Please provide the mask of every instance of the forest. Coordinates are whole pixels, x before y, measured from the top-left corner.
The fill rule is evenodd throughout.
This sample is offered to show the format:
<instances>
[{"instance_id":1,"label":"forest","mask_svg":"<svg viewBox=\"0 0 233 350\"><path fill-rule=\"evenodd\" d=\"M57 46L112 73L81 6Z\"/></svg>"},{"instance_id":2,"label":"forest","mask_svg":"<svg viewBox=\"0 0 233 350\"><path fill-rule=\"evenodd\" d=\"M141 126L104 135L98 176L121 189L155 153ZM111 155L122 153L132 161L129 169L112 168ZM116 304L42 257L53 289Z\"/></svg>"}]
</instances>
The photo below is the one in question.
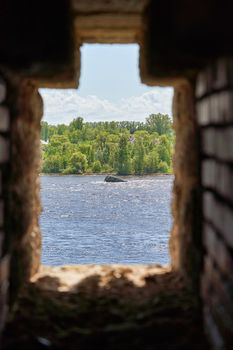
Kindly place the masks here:
<instances>
[{"instance_id":1,"label":"forest","mask_svg":"<svg viewBox=\"0 0 233 350\"><path fill-rule=\"evenodd\" d=\"M77 117L68 125L63 124L51 125L44 121L41 124L41 141L42 158L41 173L76 174L111 173L122 175L129 175L133 174L138 175L158 173L172 173L172 158L175 135L172 126L172 122L168 115L158 113L149 115L144 122L126 121L92 122L85 122L83 118Z\"/></svg>"}]
</instances>

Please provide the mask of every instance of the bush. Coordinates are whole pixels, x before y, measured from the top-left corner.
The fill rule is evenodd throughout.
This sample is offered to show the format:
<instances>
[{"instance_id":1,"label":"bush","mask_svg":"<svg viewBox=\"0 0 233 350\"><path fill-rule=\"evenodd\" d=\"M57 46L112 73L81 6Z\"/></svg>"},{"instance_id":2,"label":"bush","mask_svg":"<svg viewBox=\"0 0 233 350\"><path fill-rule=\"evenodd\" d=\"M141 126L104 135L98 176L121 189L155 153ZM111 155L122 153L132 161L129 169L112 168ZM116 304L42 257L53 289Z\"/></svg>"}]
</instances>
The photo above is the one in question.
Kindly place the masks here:
<instances>
[{"instance_id":1,"label":"bush","mask_svg":"<svg viewBox=\"0 0 233 350\"><path fill-rule=\"evenodd\" d=\"M60 156L58 155L54 155L49 158L44 160L43 161L42 168L42 172L47 173L60 173L62 169L62 160Z\"/></svg>"},{"instance_id":2,"label":"bush","mask_svg":"<svg viewBox=\"0 0 233 350\"><path fill-rule=\"evenodd\" d=\"M92 167L92 171L95 173L97 173L101 172L101 164L99 160L98 160L94 162Z\"/></svg>"},{"instance_id":3,"label":"bush","mask_svg":"<svg viewBox=\"0 0 233 350\"><path fill-rule=\"evenodd\" d=\"M73 153L70 159L70 165L69 165L74 171L74 173L84 173L86 171L87 165L87 159L85 155L78 151L74 153Z\"/></svg>"},{"instance_id":4,"label":"bush","mask_svg":"<svg viewBox=\"0 0 233 350\"><path fill-rule=\"evenodd\" d=\"M65 175L74 174L75 172L73 168L69 166L61 172L63 173L61 174Z\"/></svg>"},{"instance_id":5,"label":"bush","mask_svg":"<svg viewBox=\"0 0 233 350\"><path fill-rule=\"evenodd\" d=\"M169 173L170 171L169 167L167 163L163 161L162 160L159 164L158 169L159 172L164 173Z\"/></svg>"}]
</instances>

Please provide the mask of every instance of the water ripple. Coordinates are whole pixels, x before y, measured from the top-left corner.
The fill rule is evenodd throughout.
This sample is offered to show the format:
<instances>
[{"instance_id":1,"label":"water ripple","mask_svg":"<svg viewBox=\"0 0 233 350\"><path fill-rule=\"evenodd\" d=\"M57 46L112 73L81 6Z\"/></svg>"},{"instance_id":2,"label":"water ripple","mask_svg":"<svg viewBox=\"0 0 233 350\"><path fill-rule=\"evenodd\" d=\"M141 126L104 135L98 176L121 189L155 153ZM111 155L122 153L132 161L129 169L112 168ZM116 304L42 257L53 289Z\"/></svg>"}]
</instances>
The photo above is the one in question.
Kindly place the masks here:
<instances>
[{"instance_id":1,"label":"water ripple","mask_svg":"<svg viewBox=\"0 0 233 350\"><path fill-rule=\"evenodd\" d=\"M125 183L104 183L104 176L41 176L41 195L43 210L40 220L43 236L42 263L54 265L65 264L78 264L95 263L99 264L116 263L169 263L168 242L171 223L170 205L173 176L129 177Z\"/></svg>"}]
</instances>

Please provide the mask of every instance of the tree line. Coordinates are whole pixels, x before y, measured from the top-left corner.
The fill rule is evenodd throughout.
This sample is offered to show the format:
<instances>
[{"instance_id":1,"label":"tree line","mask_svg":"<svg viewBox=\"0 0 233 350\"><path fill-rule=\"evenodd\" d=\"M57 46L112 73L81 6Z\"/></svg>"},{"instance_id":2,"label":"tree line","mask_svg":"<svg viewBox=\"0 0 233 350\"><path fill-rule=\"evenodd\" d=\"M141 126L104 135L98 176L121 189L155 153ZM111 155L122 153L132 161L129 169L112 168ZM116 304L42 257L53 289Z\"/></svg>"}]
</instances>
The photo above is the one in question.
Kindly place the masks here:
<instances>
[{"instance_id":1,"label":"tree line","mask_svg":"<svg viewBox=\"0 0 233 350\"><path fill-rule=\"evenodd\" d=\"M85 122L83 118L79 117L75 119L68 125L63 124L55 125L50 125L46 122L42 121L41 126L41 139L47 143L42 143L42 162L41 169L43 173L77 174L94 173L115 173L121 175L128 175L133 174L140 175L154 173L172 173L172 156L174 141L174 134L171 120L168 115L164 115L160 114L151 114L144 122L126 121L94 122Z\"/></svg>"}]
</instances>

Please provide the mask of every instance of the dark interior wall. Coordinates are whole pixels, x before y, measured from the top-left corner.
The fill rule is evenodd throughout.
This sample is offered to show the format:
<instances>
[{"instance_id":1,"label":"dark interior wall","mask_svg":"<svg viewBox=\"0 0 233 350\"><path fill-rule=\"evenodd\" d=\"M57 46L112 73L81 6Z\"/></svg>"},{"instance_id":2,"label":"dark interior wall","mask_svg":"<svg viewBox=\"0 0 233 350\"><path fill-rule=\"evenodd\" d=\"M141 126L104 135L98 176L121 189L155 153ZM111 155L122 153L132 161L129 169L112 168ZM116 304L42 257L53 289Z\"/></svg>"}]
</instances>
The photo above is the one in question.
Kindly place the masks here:
<instances>
[{"instance_id":1,"label":"dark interior wall","mask_svg":"<svg viewBox=\"0 0 233 350\"><path fill-rule=\"evenodd\" d=\"M143 33L143 49L141 61L141 77L144 82L152 85L155 83L169 85L169 82L175 85L185 78L189 80L193 80L200 69L205 67L209 61L220 56L229 55L233 55L233 23L232 19L233 5L232 0L208 0L204 1L200 0L172 0L168 2L163 0L150 1L144 18Z\"/></svg>"},{"instance_id":2,"label":"dark interior wall","mask_svg":"<svg viewBox=\"0 0 233 350\"><path fill-rule=\"evenodd\" d=\"M60 80L60 86L67 87L73 87L77 85L76 78L77 73L76 69L73 25L71 9L71 1L67 0L51 1L44 0L36 1L24 0L20 1L10 0L1 0L0 5L0 64L7 66L18 73L22 73L26 76L38 80L40 84L48 83L48 85L58 86Z\"/></svg>"},{"instance_id":3,"label":"dark interior wall","mask_svg":"<svg viewBox=\"0 0 233 350\"><path fill-rule=\"evenodd\" d=\"M233 349L233 273L233 159L233 58L221 58L212 63L198 75L196 94L197 104L197 117L202 139L201 155L202 179L203 230L204 264L202 275L202 294L206 327L215 349Z\"/></svg>"}]
</instances>

